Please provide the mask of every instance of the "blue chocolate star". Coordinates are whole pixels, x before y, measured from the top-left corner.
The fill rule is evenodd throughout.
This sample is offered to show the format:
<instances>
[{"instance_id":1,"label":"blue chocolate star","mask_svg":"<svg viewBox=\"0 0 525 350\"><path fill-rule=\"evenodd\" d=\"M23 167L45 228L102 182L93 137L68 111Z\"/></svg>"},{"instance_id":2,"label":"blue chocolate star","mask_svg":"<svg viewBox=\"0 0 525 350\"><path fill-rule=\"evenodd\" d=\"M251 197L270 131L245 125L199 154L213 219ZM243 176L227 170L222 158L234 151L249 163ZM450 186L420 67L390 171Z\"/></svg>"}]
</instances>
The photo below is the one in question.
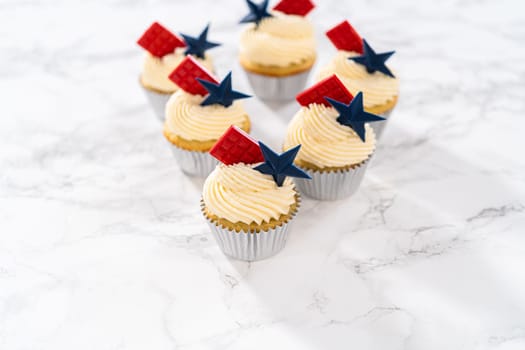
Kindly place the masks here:
<instances>
[{"instance_id":1,"label":"blue chocolate star","mask_svg":"<svg viewBox=\"0 0 525 350\"><path fill-rule=\"evenodd\" d=\"M223 80L218 84L205 80L198 78L196 78L199 82L210 94L201 102L201 106L205 106L214 104L218 104L222 105L226 107L230 106L234 100L246 98L251 97L250 95L247 95L232 89L231 76L231 72L229 72Z\"/></svg>"},{"instance_id":2,"label":"blue chocolate star","mask_svg":"<svg viewBox=\"0 0 525 350\"><path fill-rule=\"evenodd\" d=\"M254 22L257 27L261 20L267 17L273 17L267 10L269 0L264 0L261 4L257 4L250 0L246 0L248 6L250 11L250 13L243 18L239 23L249 23Z\"/></svg>"},{"instance_id":3,"label":"blue chocolate star","mask_svg":"<svg viewBox=\"0 0 525 350\"><path fill-rule=\"evenodd\" d=\"M383 117L364 111L362 92L359 92L348 105L327 97L324 98L340 113L337 119L338 122L343 125L348 126L354 130L363 142L365 142L365 123L386 120Z\"/></svg>"},{"instance_id":4,"label":"blue chocolate star","mask_svg":"<svg viewBox=\"0 0 525 350\"><path fill-rule=\"evenodd\" d=\"M348 59L352 60L359 64L364 65L366 68L368 73L374 73L375 71L379 71L391 77L395 77L393 74L385 64L385 62L396 52L393 51L382 53L377 54L369 45L365 39L363 39L363 44L364 51L363 55L354 57L349 57Z\"/></svg>"},{"instance_id":5,"label":"blue chocolate star","mask_svg":"<svg viewBox=\"0 0 525 350\"><path fill-rule=\"evenodd\" d=\"M197 38L189 36L185 34L181 33L187 46L185 51L185 55L191 54L203 59L205 58L205 51L218 46L221 44L208 41L207 40L208 31L209 27L209 23L206 27Z\"/></svg>"},{"instance_id":6,"label":"blue chocolate star","mask_svg":"<svg viewBox=\"0 0 525 350\"><path fill-rule=\"evenodd\" d=\"M260 148L262 152L265 162L254 168L264 174L271 175L278 186L282 186L286 176L311 179L311 177L305 172L293 164L293 162L301 146L299 145L279 155L273 151L263 143L259 141Z\"/></svg>"}]
</instances>

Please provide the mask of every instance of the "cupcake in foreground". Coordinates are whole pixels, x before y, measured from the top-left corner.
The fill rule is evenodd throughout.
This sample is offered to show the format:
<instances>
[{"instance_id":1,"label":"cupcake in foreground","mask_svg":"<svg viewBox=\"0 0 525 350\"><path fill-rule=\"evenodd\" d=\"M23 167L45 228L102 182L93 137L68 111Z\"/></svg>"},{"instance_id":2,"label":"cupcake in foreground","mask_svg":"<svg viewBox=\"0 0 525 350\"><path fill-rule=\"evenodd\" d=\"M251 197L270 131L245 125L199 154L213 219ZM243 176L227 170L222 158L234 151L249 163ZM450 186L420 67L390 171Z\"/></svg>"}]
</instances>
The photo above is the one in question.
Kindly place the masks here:
<instances>
[{"instance_id":1,"label":"cupcake in foreground","mask_svg":"<svg viewBox=\"0 0 525 350\"><path fill-rule=\"evenodd\" d=\"M208 152L225 131L232 125L236 125L248 133L251 125L249 117L240 100L251 96L232 90L231 76L230 72L219 84L211 74L192 57L188 55L171 74L170 79L181 88L171 96L166 105L164 128L164 135L171 145L172 150L184 173L195 176L206 177L215 167L216 161Z\"/></svg>"},{"instance_id":2,"label":"cupcake in foreground","mask_svg":"<svg viewBox=\"0 0 525 350\"><path fill-rule=\"evenodd\" d=\"M213 71L213 66L211 58L206 52L207 50L219 45L219 44L207 41L209 25L204 29L198 37L193 37L183 34L181 38L174 34L157 22L154 22L146 31L137 42L140 46L146 50L146 54L141 75L140 76L140 82L145 91L150 102L156 114L161 121L164 120L164 111L165 105L170 95L178 89L177 85L168 78L170 74L180 63L187 55L191 55L210 71Z\"/></svg>"},{"instance_id":3,"label":"cupcake in foreground","mask_svg":"<svg viewBox=\"0 0 525 350\"><path fill-rule=\"evenodd\" d=\"M257 142L239 128L232 126L209 152L221 162L204 182L201 206L203 214L217 242L224 254L236 259L250 261L265 259L279 252L285 245L289 233L290 223L300 207L300 198L290 177L309 178L307 174L292 163L300 147L299 145L282 154L278 155L261 142Z\"/></svg>"},{"instance_id":4,"label":"cupcake in foreground","mask_svg":"<svg viewBox=\"0 0 525 350\"><path fill-rule=\"evenodd\" d=\"M370 158L374 152L376 144L375 133L368 123L384 120L385 118L363 111L363 95L360 91L354 98L337 77L333 75L299 94L296 100L303 106L290 122L283 148L288 151L300 143L302 146L295 160L295 164L307 172L312 177L311 182L296 178L296 183L301 193L313 198L323 200L334 200L348 197L358 189Z\"/></svg>"},{"instance_id":5,"label":"cupcake in foreground","mask_svg":"<svg viewBox=\"0 0 525 350\"><path fill-rule=\"evenodd\" d=\"M387 119L397 103L399 92L399 81L385 63L395 52L376 53L366 40L362 39L348 21L342 22L325 33L338 50L336 56L324 67L318 73L316 79L321 80L334 74L339 78L350 92L355 95L361 91L364 96L363 106L367 112L380 115ZM386 124L386 121L372 124L378 138L380 137Z\"/></svg>"},{"instance_id":6,"label":"cupcake in foreground","mask_svg":"<svg viewBox=\"0 0 525 350\"><path fill-rule=\"evenodd\" d=\"M284 101L293 100L296 94L304 88L309 72L316 59L316 51L313 26L305 16L314 8L314 4L309 0L281 0L269 13L267 9L268 0L263 1L259 5L250 0L246 0L250 11L240 22L250 24L241 32L239 60L247 75L254 92L259 98L270 101Z\"/></svg>"}]
</instances>

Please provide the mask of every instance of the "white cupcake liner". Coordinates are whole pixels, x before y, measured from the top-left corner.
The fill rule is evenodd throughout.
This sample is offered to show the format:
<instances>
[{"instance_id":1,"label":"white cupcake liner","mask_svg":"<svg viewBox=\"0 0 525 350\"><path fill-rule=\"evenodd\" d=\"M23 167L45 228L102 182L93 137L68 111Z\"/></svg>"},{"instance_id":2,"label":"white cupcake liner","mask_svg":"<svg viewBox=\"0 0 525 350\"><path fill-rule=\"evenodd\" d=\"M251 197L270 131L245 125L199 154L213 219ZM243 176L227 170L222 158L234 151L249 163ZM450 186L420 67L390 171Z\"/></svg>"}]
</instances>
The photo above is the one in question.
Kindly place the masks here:
<instances>
[{"instance_id":1,"label":"white cupcake liner","mask_svg":"<svg viewBox=\"0 0 525 350\"><path fill-rule=\"evenodd\" d=\"M389 120L392 110L390 110L386 112L378 115L380 116L386 119L387 120L376 122L370 123L370 125L373 129L375 133L376 137L376 139L380 139L381 136Z\"/></svg>"},{"instance_id":2,"label":"white cupcake liner","mask_svg":"<svg viewBox=\"0 0 525 350\"><path fill-rule=\"evenodd\" d=\"M295 178L294 180L301 193L309 197L319 200L339 200L350 196L356 192L361 182L369 162L369 158L353 168L346 170L330 171L324 172L308 170L303 168L311 177L311 180L307 179Z\"/></svg>"},{"instance_id":3,"label":"white cupcake liner","mask_svg":"<svg viewBox=\"0 0 525 350\"><path fill-rule=\"evenodd\" d=\"M269 230L263 231L250 230L249 232L243 231L237 232L222 226L210 220L204 212L204 204L201 200L201 209L213 235L222 252L226 255L234 259L246 261L253 261L262 260L273 256L282 250L286 244L289 234L291 226L291 222L296 214L300 204L300 198L298 193L297 209L286 222L281 225Z\"/></svg>"},{"instance_id":4,"label":"white cupcake liner","mask_svg":"<svg viewBox=\"0 0 525 350\"><path fill-rule=\"evenodd\" d=\"M162 93L150 90L144 87L142 87L150 104L152 107L157 118L163 123L165 119L165 107L169 99L172 94L170 93Z\"/></svg>"},{"instance_id":5,"label":"white cupcake liner","mask_svg":"<svg viewBox=\"0 0 525 350\"><path fill-rule=\"evenodd\" d=\"M170 146L174 156L177 160L179 165L184 173L189 176L193 176L205 178L214 170L218 162L215 158L214 158L207 152L202 152L185 150L174 145L170 143Z\"/></svg>"},{"instance_id":6,"label":"white cupcake liner","mask_svg":"<svg viewBox=\"0 0 525 350\"><path fill-rule=\"evenodd\" d=\"M245 70L246 73L254 94L259 98L266 101L275 102L281 102L294 100L297 94L303 90L306 84L311 69L297 74L281 77L276 77L258 74Z\"/></svg>"}]
</instances>

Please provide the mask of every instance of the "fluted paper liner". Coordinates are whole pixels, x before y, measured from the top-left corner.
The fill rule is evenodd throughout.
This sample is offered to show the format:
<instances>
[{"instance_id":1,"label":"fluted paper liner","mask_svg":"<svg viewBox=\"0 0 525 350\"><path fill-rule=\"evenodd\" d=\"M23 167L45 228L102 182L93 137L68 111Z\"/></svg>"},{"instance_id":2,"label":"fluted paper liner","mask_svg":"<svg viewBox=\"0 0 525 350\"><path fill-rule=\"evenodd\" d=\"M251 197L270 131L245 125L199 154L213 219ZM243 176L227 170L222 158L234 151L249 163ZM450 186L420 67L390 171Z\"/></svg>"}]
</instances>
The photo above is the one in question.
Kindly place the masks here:
<instances>
[{"instance_id":1,"label":"fluted paper liner","mask_svg":"<svg viewBox=\"0 0 525 350\"><path fill-rule=\"evenodd\" d=\"M347 169L324 171L311 170L303 168L311 177L312 180L297 178L293 179L301 193L309 197L320 200L336 200L348 197L355 193L359 187L370 159L370 157L354 167Z\"/></svg>"},{"instance_id":2,"label":"fluted paper liner","mask_svg":"<svg viewBox=\"0 0 525 350\"><path fill-rule=\"evenodd\" d=\"M157 118L163 123L165 119L165 107L172 93L163 93L151 90L143 87L143 89Z\"/></svg>"},{"instance_id":3,"label":"fluted paper liner","mask_svg":"<svg viewBox=\"0 0 525 350\"><path fill-rule=\"evenodd\" d=\"M297 193L295 210L290 213L287 218L273 227L262 230L254 228L247 231L243 230L238 231L220 224L219 222L210 218L205 211L205 204L201 198L201 210L217 243L224 254L234 259L248 261L255 261L268 258L276 254L283 249L287 241L291 225L291 221L296 214L300 205L300 197Z\"/></svg>"},{"instance_id":4,"label":"fluted paper liner","mask_svg":"<svg viewBox=\"0 0 525 350\"><path fill-rule=\"evenodd\" d=\"M375 133L377 141L378 140L379 140L388 122L392 110L388 111L378 115L386 119L387 120L375 122L370 123L370 125L373 129Z\"/></svg>"},{"instance_id":5,"label":"fluted paper liner","mask_svg":"<svg viewBox=\"0 0 525 350\"><path fill-rule=\"evenodd\" d=\"M311 69L305 71L297 74L287 76L275 77L255 73L245 70L246 73L254 94L261 99L268 101L289 101L294 100L296 95L304 89Z\"/></svg>"},{"instance_id":6,"label":"fluted paper liner","mask_svg":"<svg viewBox=\"0 0 525 350\"><path fill-rule=\"evenodd\" d=\"M215 168L218 162L215 158L214 158L207 152L191 151L180 148L170 143L171 148L174 156L176 158L181 169L185 174L191 176L195 176L204 178L208 176Z\"/></svg>"}]
</instances>

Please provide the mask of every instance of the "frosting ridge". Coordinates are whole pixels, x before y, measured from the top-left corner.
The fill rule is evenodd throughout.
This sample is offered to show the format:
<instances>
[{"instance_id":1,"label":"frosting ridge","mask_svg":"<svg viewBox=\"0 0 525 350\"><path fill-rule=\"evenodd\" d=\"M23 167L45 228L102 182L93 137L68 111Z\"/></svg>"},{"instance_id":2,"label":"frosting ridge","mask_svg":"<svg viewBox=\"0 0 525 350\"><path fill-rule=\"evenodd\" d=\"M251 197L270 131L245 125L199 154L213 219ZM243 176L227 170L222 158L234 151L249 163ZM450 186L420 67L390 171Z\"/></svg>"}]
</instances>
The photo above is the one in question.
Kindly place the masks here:
<instances>
[{"instance_id":1,"label":"frosting ridge","mask_svg":"<svg viewBox=\"0 0 525 350\"><path fill-rule=\"evenodd\" d=\"M293 118L288 127L284 145L285 151L301 143L301 146L296 161L312 164L320 168L331 167L343 167L360 163L368 158L374 151L376 142L374 132L369 124L365 124L366 136L366 141L362 142L358 135L349 127L342 125L336 120L339 114L334 108L315 103L300 109Z\"/></svg>"},{"instance_id":2,"label":"frosting ridge","mask_svg":"<svg viewBox=\"0 0 525 350\"><path fill-rule=\"evenodd\" d=\"M283 185L279 187L271 177L253 169L251 165L240 164L228 165L220 164L207 178L203 187L203 200L207 209L210 213L234 223L241 222L247 224L268 222L272 219L278 220L280 216L289 214L291 207L296 201L296 192L291 178L286 178Z\"/></svg>"}]
</instances>

